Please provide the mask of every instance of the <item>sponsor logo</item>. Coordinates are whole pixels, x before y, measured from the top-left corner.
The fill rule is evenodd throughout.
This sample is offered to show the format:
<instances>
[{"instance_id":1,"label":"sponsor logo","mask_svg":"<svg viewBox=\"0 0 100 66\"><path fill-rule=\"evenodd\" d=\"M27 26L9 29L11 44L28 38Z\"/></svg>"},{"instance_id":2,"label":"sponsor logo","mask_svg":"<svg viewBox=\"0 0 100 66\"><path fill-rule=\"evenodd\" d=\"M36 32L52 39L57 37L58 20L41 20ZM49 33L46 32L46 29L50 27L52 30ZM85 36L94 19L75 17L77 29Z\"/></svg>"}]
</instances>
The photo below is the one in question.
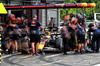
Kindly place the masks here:
<instances>
[{"instance_id":1,"label":"sponsor logo","mask_svg":"<svg viewBox=\"0 0 100 66\"><path fill-rule=\"evenodd\" d=\"M32 21L31 24L31 26L36 26L36 22L34 21Z\"/></svg>"}]
</instances>

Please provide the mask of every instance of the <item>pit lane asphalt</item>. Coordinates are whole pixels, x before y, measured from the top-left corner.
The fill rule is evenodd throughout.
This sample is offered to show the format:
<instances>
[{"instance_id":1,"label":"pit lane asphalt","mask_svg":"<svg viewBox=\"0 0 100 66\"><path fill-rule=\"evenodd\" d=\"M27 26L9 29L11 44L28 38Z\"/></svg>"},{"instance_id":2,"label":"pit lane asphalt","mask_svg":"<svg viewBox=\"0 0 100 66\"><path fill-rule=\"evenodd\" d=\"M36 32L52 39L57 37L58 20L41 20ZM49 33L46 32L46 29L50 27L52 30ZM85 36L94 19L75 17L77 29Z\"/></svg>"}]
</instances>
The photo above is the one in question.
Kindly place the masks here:
<instances>
[{"instance_id":1,"label":"pit lane asphalt","mask_svg":"<svg viewBox=\"0 0 100 66\"><path fill-rule=\"evenodd\" d=\"M16 55L8 55L7 57L1 56L3 57L2 60L1 66L94 66L98 64L100 64L100 53L90 53L78 55L74 55L73 52L69 52L70 55L66 55L65 57L62 53L46 53L46 55L35 56L29 55L24 55L20 54Z\"/></svg>"}]
</instances>

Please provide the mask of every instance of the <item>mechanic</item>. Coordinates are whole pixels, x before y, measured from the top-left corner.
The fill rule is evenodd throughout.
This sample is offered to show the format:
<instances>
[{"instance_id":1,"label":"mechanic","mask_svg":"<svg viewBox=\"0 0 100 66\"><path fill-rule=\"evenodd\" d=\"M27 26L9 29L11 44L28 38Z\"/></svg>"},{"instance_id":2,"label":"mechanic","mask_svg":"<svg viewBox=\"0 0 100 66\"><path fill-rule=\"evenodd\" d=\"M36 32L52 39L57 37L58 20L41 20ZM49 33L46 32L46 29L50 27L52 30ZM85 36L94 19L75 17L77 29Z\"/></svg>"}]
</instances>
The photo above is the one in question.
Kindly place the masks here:
<instances>
[{"instance_id":1,"label":"mechanic","mask_svg":"<svg viewBox=\"0 0 100 66\"><path fill-rule=\"evenodd\" d=\"M78 52L74 53L77 54L83 54L83 50L85 42L85 24L81 25L83 26L78 26L77 36L78 44Z\"/></svg>"},{"instance_id":2,"label":"mechanic","mask_svg":"<svg viewBox=\"0 0 100 66\"><path fill-rule=\"evenodd\" d=\"M81 25L85 23L86 21L86 15L82 13L81 12L82 20Z\"/></svg>"},{"instance_id":3,"label":"mechanic","mask_svg":"<svg viewBox=\"0 0 100 66\"><path fill-rule=\"evenodd\" d=\"M71 37L71 41L70 39L71 43L70 44L72 49L76 49L77 41L77 36L76 32L77 34L78 23L78 19L76 17L72 17L71 19L70 17L69 30Z\"/></svg>"},{"instance_id":4,"label":"mechanic","mask_svg":"<svg viewBox=\"0 0 100 66\"><path fill-rule=\"evenodd\" d=\"M82 25L83 16L80 14L76 14L76 18L78 19L78 24L81 25Z\"/></svg>"},{"instance_id":5,"label":"mechanic","mask_svg":"<svg viewBox=\"0 0 100 66\"><path fill-rule=\"evenodd\" d=\"M84 46L85 52L88 48L88 44L90 44L88 32L87 33L85 29L85 41Z\"/></svg>"},{"instance_id":6,"label":"mechanic","mask_svg":"<svg viewBox=\"0 0 100 66\"><path fill-rule=\"evenodd\" d=\"M72 18L76 16L74 15L76 14L72 13L70 15L70 22Z\"/></svg>"},{"instance_id":7,"label":"mechanic","mask_svg":"<svg viewBox=\"0 0 100 66\"><path fill-rule=\"evenodd\" d=\"M69 23L68 24L69 18L69 16L68 15L64 15L63 18L64 22L63 27L62 31L63 30L62 34L64 47L64 54L62 55L68 55L67 50L68 52L69 41L70 35L68 31L68 27Z\"/></svg>"},{"instance_id":8,"label":"mechanic","mask_svg":"<svg viewBox=\"0 0 100 66\"><path fill-rule=\"evenodd\" d=\"M9 17L9 21L7 25L7 33L9 33L10 37L10 39L14 41L15 47L16 52L15 50L14 52L14 44L13 47L13 54L18 52L18 45L17 41L19 37L18 32L17 34L18 29L19 29L17 24L15 24L15 15L14 14L10 14ZM7 52L10 48L10 45L11 47L13 43L9 43L8 49L6 49ZM10 42L12 42L11 40Z\"/></svg>"},{"instance_id":9,"label":"mechanic","mask_svg":"<svg viewBox=\"0 0 100 66\"><path fill-rule=\"evenodd\" d=\"M78 19L76 17L72 17L69 24L70 29L69 30L71 33L71 40L73 43L75 50L75 54L79 54L78 51L79 46L80 44L78 42L78 34L77 34L79 30L80 25L78 23Z\"/></svg>"},{"instance_id":10,"label":"mechanic","mask_svg":"<svg viewBox=\"0 0 100 66\"><path fill-rule=\"evenodd\" d=\"M51 31L52 31L54 20L54 18L52 16L51 19L48 25L48 27L50 30Z\"/></svg>"},{"instance_id":11,"label":"mechanic","mask_svg":"<svg viewBox=\"0 0 100 66\"><path fill-rule=\"evenodd\" d=\"M39 55L38 44L39 46L40 39L39 30L39 26L42 30L43 28L41 24L37 19L37 16L35 14L33 17L33 21L32 19L28 24L29 29L30 27L30 38L32 49L33 54L31 55L36 55L34 54ZM36 44L36 52L35 49L35 42Z\"/></svg>"},{"instance_id":12,"label":"mechanic","mask_svg":"<svg viewBox=\"0 0 100 66\"><path fill-rule=\"evenodd\" d=\"M98 27L94 27L94 25L92 24L89 25L89 31L88 29L89 34L91 32L93 32L92 44L92 48L93 52L97 52L98 53L99 52L100 40L100 24L98 24ZM96 43L96 48L95 45L95 41Z\"/></svg>"},{"instance_id":13,"label":"mechanic","mask_svg":"<svg viewBox=\"0 0 100 66\"><path fill-rule=\"evenodd\" d=\"M24 28L23 35L21 35L25 38L29 36L28 34L29 30L28 25L27 27L28 23L28 17L25 17L24 21L23 22Z\"/></svg>"}]
</instances>

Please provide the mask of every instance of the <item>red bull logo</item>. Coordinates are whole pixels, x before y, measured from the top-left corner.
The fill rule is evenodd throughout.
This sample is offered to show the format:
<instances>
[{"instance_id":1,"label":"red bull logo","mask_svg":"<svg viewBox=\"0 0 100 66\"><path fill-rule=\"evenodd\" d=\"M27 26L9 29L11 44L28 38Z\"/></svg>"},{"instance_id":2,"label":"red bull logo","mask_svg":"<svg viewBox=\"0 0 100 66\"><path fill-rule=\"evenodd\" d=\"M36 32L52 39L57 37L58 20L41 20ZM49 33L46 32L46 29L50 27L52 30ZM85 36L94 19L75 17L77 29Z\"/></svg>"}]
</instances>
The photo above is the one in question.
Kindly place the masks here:
<instances>
[{"instance_id":1,"label":"red bull logo","mask_svg":"<svg viewBox=\"0 0 100 66\"><path fill-rule=\"evenodd\" d=\"M32 21L31 24L31 26L36 26L36 22L34 21Z\"/></svg>"}]
</instances>

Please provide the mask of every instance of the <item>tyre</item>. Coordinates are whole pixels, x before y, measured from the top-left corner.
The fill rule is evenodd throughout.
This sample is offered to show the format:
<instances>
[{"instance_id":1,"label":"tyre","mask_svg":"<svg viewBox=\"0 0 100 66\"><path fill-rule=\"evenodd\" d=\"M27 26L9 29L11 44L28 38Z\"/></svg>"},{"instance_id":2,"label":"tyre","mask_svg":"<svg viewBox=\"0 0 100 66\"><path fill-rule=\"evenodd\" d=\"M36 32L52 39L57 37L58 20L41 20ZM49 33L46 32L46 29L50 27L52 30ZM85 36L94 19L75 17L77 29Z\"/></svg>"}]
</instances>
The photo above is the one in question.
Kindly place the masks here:
<instances>
[{"instance_id":1,"label":"tyre","mask_svg":"<svg viewBox=\"0 0 100 66\"><path fill-rule=\"evenodd\" d=\"M62 50L63 46L62 38L57 38L56 41L56 48L60 48L58 49Z\"/></svg>"}]
</instances>

